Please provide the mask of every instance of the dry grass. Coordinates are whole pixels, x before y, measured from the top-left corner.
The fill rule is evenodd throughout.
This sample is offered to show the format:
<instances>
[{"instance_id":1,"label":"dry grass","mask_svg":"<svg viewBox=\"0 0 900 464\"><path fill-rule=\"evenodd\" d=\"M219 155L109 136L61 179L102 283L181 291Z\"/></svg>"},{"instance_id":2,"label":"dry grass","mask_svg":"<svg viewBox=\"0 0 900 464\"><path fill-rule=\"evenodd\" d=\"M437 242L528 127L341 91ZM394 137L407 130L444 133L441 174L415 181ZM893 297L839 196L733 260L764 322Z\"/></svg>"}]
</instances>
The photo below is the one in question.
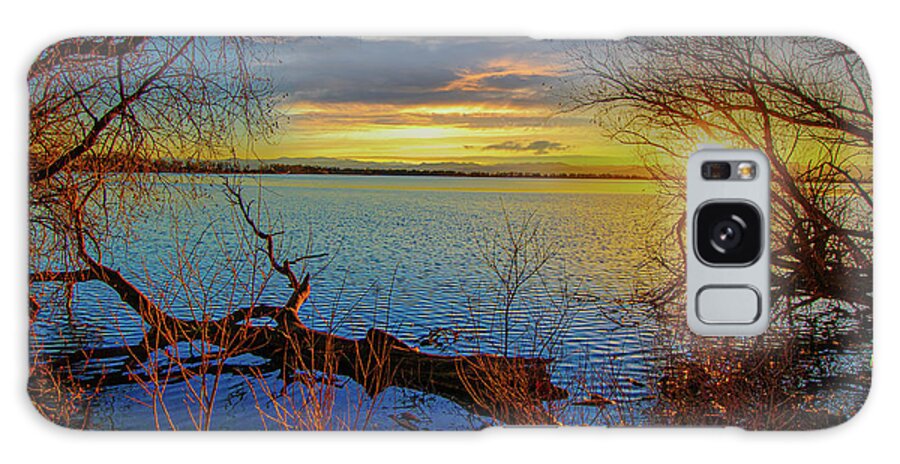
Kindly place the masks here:
<instances>
[{"instance_id":1,"label":"dry grass","mask_svg":"<svg viewBox=\"0 0 900 464\"><path fill-rule=\"evenodd\" d=\"M85 429L90 428L92 406L101 393L102 377L94 382L85 382L81 380L83 368L73 368L71 364L55 364L44 358L38 349L32 355L27 390L33 405L38 412L49 421L65 427L77 429Z\"/></svg>"},{"instance_id":2,"label":"dry grass","mask_svg":"<svg viewBox=\"0 0 900 464\"><path fill-rule=\"evenodd\" d=\"M757 342L750 346L742 346L738 343L704 343L702 348L692 350L690 354L670 354L664 358L663 373L658 383L661 399L654 411L654 416L664 425L717 426L736 426L753 430L817 429L840 424L856 411L835 411L825 405L823 393L807 386L811 371L805 361L810 359L809 350L795 341L789 339L779 344Z\"/></svg>"}]
</instances>

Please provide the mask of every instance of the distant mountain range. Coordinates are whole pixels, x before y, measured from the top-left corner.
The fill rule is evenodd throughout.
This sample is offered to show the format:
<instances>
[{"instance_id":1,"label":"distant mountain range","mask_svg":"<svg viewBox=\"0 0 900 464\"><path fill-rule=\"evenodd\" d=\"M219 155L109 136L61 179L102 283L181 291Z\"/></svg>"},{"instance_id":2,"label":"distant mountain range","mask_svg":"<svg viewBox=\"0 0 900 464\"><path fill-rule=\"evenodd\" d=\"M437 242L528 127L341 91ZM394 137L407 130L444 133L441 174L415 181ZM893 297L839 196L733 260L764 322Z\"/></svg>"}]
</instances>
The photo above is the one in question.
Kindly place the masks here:
<instances>
[{"instance_id":1,"label":"distant mountain range","mask_svg":"<svg viewBox=\"0 0 900 464\"><path fill-rule=\"evenodd\" d=\"M480 173L496 175L506 173L537 175L586 175L612 177L648 178L648 172L641 166L602 165L588 166L575 165L558 162L512 163L484 164L453 162L417 163L360 161L356 160L321 157L309 158L281 157L270 159L237 159L236 164L252 169L257 169L264 166L303 166L340 169L390 171L395 170L431 172L429 171L454 172L465 174Z\"/></svg>"}]
</instances>

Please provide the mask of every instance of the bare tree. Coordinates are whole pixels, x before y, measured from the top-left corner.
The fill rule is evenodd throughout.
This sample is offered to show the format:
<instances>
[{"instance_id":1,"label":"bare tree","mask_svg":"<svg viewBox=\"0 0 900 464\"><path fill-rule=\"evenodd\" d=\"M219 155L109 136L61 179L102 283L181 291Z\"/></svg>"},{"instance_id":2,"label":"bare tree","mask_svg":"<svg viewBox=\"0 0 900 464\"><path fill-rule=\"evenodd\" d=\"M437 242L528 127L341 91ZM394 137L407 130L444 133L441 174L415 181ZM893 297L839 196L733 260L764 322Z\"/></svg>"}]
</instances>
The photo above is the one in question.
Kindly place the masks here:
<instances>
[{"instance_id":1,"label":"bare tree","mask_svg":"<svg viewBox=\"0 0 900 464\"><path fill-rule=\"evenodd\" d=\"M55 268L78 268L83 261L75 251L75 232L84 233L90 253L102 260L105 242L111 241L115 229L119 239L136 217L146 212L145 207L160 196L167 179L152 174L152 162L168 158L211 158L231 155L235 149L270 135L277 122L270 82L252 69L257 48L246 39L154 38L131 37L127 38L80 38L60 42L43 51L30 69L28 80L30 95L30 132L31 270L43 270L52 262Z\"/></svg>"},{"instance_id":2,"label":"bare tree","mask_svg":"<svg viewBox=\"0 0 900 464\"><path fill-rule=\"evenodd\" d=\"M872 144L872 113L869 77L859 56L841 43L818 38L634 38L623 41L585 44L570 51L578 77L572 82L565 110L592 110L597 125L613 140L638 147L646 165L673 202L666 210L677 211L685 191L682 182L686 157L701 143L758 149L767 155L773 171L773 258L776 288L787 289L776 296L795 295L787 307L796 308L821 299L843 301L871 311L872 240L870 179ZM661 302L683 293L683 256L660 250L682 249L684 214L667 220L673 230L666 244L654 244L653 258L671 275L670 283L648 296Z\"/></svg>"},{"instance_id":3,"label":"bare tree","mask_svg":"<svg viewBox=\"0 0 900 464\"><path fill-rule=\"evenodd\" d=\"M556 247L546 241L542 235L542 228L539 221L535 218L535 212L529 212L518 222L510 216L510 212L503 205L503 225L497 229L487 229L484 235L476 239L481 260L495 280L499 314L502 326L502 335L501 350L504 356L509 355L510 345L510 335L515 316L515 305L522 304L520 300L523 292L527 292L530 281L536 280L542 270L557 253Z\"/></svg>"},{"instance_id":4,"label":"bare tree","mask_svg":"<svg viewBox=\"0 0 900 464\"><path fill-rule=\"evenodd\" d=\"M197 38L85 37L55 43L40 53L28 73L30 100L30 135L29 144L31 319L55 317L55 306L64 304L71 324L73 287L81 282L102 281L153 327L173 328L175 320L137 290L124 274L107 267L112 262L128 267L129 256L113 256L113 250L124 250L135 238L131 225L146 215L164 213L158 206L161 199L176 201L193 197L194 189L176 188L167 177L156 174L154 164L164 159L209 159L233 155L234 148L248 148L253 142L268 137L277 123L271 84L253 68L265 50L250 40L238 38L208 39ZM33 338L33 379L66 375L66 371L45 363L38 338ZM70 375L68 382L59 382L55 389L67 389L59 397L69 397L75 386ZM57 411L44 411L57 420L64 420ZM60 282L60 286L43 282Z\"/></svg>"}]
</instances>

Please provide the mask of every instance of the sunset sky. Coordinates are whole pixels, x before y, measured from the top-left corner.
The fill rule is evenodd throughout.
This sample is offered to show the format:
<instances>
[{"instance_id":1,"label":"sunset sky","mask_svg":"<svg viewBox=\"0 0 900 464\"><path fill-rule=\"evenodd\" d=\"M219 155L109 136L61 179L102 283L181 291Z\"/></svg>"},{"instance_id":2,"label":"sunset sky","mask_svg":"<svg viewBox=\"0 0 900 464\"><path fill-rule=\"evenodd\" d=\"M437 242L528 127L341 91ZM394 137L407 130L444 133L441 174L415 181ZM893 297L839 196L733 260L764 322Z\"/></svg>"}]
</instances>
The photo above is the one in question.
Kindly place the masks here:
<instances>
[{"instance_id":1,"label":"sunset sky","mask_svg":"<svg viewBox=\"0 0 900 464\"><path fill-rule=\"evenodd\" d=\"M566 75L563 44L556 42L541 42L521 38L391 39L309 38L278 44L268 71L284 99L279 108L291 118L287 129L281 132L275 144L260 146L255 150L260 158L295 157L322 157L389 162L473 162L480 163L563 162L576 165L612 165L635 164L630 149L616 145L603 138L587 114L559 114L558 101Z\"/></svg>"}]
</instances>

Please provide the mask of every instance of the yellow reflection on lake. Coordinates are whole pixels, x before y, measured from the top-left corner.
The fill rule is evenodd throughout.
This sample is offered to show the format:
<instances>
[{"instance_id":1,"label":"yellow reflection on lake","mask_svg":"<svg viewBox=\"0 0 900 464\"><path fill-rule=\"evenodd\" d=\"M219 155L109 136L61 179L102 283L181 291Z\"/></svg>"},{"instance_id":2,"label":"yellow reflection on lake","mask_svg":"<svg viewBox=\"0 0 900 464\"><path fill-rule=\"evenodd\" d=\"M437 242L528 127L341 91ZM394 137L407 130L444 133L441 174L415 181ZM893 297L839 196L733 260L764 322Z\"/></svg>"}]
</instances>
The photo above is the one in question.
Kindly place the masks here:
<instances>
[{"instance_id":1,"label":"yellow reflection on lake","mask_svg":"<svg viewBox=\"0 0 900 464\"><path fill-rule=\"evenodd\" d=\"M652 194L657 192L657 187L652 181L624 179L580 179L534 178L466 177L415 176L364 176L342 175L266 175L263 183L268 186L341 189L363 189L419 191L467 191L474 192L599 194L619 193L642 194Z\"/></svg>"}]
</instances>

